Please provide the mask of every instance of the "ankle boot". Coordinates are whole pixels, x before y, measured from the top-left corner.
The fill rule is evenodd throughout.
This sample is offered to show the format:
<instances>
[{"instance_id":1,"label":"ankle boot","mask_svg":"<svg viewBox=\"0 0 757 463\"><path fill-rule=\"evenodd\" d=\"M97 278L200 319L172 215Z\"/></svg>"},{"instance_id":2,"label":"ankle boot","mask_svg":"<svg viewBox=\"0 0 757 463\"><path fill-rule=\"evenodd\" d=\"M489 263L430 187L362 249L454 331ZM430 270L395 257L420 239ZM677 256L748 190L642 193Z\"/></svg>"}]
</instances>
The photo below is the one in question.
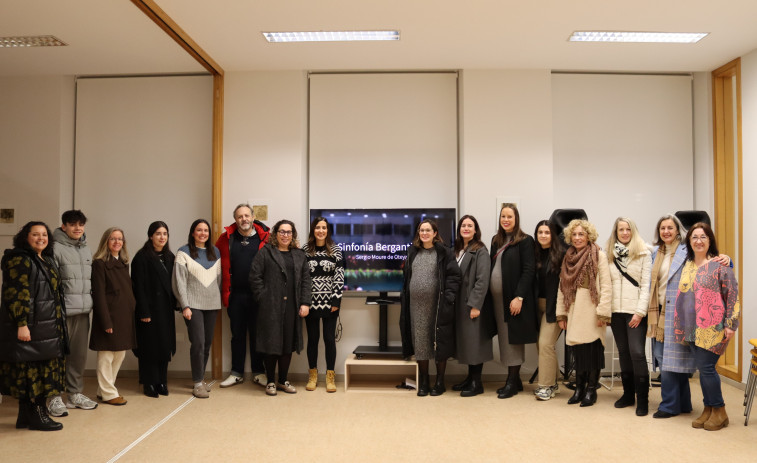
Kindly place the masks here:
<instances>
[{"instance_id":1,"label":"ankle boot","mask_svg":"<svg viewBox=\"0 0 757 463\"><path fill-rule=\"evenodd\" d=\"M580 404L581 407L586 407L591 406L595 404L597 399L597 392L599 375L600 371L598 370L591 370L588 375L586 390L585 394Z\"/></svg>"},{"instance_id":2,"label":"ankle boot","mask_svg":"<svg viewBox=\"0 0 757 463\"><path fill-rule=\"evenodd\" d=\"M31 405L31 412L29 415L29 430L52 431L56 431L63 428L62 424L53 420L48 416L46 404L44 400L40 399L38 404L36 400L35 403Z\"/></svg>"},{"instance_id":3,"label":"ankle boot","mask_svg":"<svg viewBox=\"0 0 757 463\"><path fill-rule=\"evenodd\" d=\"M480 374L472 378L468 386L460 392L461 397L472 397L483 393L484 391L483 384L480 378Z\"/></svg>"},{"instance_id":4,"label":"ankle boot","mask_svg":"<svg viewBox=\"0 0 757 463\"><path fill-rule=\"evenodd\" d=\"M437 373L435 385L431 390L431 396L438 396L443 394L446 390L444 379L445 375L447 360L436 361L436 369Z\"/></svg>"},{"instance_id":5,"label":"ankle boot","mask_svg":"<svg viewBox=\"0 0 757 463\"><path fill-rule=\"evenodd\" d=\"M614 408L623 408L634 405L635 402L634 397L634 378L633 374L629 373L622 373L621 378L623 389L623 394L614 404Z\"/></svg>"},{"instance_id":6,"label":"ankle boot","mask_svg":"<svg viewBox=\"0 0 757 463\"><path fill-rule=\"evenodd\" d=\"M724 407L712 407L712 410L709 419L705 422L703 426L705 430L712 431L720 430L721 429L729 424L729 420Z\"/></svg>"},{"instance_id":7,"label":"ankle boot","mask_svg":"<svg viewBox=\"0 0 757 463\"><path fill-rule=\"evenodd\" d=\"M700 429L704 428L704 424L708 421L712 412L712 407L708 406L705 406L702 414L696 419L692 423L692 427L695 428Z\"/></svg>"},{"instance_id":8,"label":"ankle boot","mask_svg":"<svg viewBox=\"0 0 757 463\"><path fill-rule=\"evenodd\" d=\"M29 427L29 419L31 404L29 400L19 399L19 406L18 415L16 423L16 429L24 429Z\"/></svg>"},{"instance_id":9,"label":"ankle boot","mask_svg":"<svg viewBox=\"0 0 757 463\"><path fill-rule=\"evenodd\" d=\"M648 407L649 385L649 375L645 376L642 376L635 378L636 395L636 416L644 416L648 415Z\"/></svg>"},{"instance_id":10,"label":"ankle boot","mask_svg":"<svg viewBox=\"0 0 757 463\"><path fill-rule=\"evenodd\" d=\"M423 397L428 396L429 392L429 375L421 373L419 375L419 382L417 392L417 396Z\"/></svg>"},{"instance_id":11,"label":"ankle boot","mask_svg":"<svg viewBox=\"0 0 757 463\"><path fill-rule=\"evenodd\" d=\"M336 384L335 381L335 371L333 370L327 370L326 377L326 391L330 393L336 392L337 390Z\"/></svg>"},{"instance_id":12,"label":"ankle boot","mask_svg":"<svg viewBox=\"0 0 757 463\"><path fill-rule=\"evenodd\" d=\"M504 399L512 397L518 393L518 385L516 377L512 376L508 376L505 386L501 390L501 392L498 392L498 399Z\"/></svg>"},{"instance_id":13,"label":"ankle boot","mask_svg":"<svg viewBox=\"0 0 757 463\"><path fill-rule=\"evenodd\" d=\"M316 389L317 385L317 379L318 373L317 368L313 368L308 370L308 381L306 385L306 390L309 391L313 391Z\"/></svg>"},{"instance_id":14,"label":"ankle boot","mask_svg":"<svg viewBox=\"0 0 757 463\"><path fill-rule=\"evenodd\" d=\"M576 375L575 389L574 393L570 399L569 397L568 404L575 404L580 402L583 397L585 393L586 388L587 376L586 372L577 372Z\"/></svg>"},{"instance_id":15,"label":"ankle boot","mask_svg":"<svg viewBox=\"0 0 757 463\"><path fill-rule=\"evenodd\" d=\"M469 388L470 384L472 380L472 376L470 374L461 382L453 385L451 388L454 391L462 391L468 388Z\"/></svg>"}]
</instances>

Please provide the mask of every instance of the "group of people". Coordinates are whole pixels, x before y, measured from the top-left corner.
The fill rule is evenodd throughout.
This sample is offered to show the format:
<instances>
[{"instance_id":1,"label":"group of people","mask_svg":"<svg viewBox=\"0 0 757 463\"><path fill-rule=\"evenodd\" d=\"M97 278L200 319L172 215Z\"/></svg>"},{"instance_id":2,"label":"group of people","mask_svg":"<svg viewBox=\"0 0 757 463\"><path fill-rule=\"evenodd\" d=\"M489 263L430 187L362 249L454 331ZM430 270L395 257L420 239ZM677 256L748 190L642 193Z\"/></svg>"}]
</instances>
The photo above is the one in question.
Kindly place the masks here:
<instances>
[{"instance_id":1,"label":"group of people","mask_svg":"<svg viewBox=\"0 0 757 463\"><path fill-rule=\"evenodd\" d=\"M223 307L228 307L232 336L232 372L221 384L222 388L242 383L248 333L253 381L265 387L267 395L297 392L287 379L291 353L300 351L303 343L301 317L307 320L310 373L307 390L316 390L319 331L322 321L327 364L326 391L335 392L335 333L344 282L344 265L340 249L332 242L325 217L314 220L306 246L300 250L295 224L285 219L276 223L272 230L255 219L251 206L242 203L234 209L234 221L213 245L209 244L210 224L202 218L192 222L186 243L174 255L169 246L169 226L163 221L150 223L146 241L131 261L131 273L125 233L115 226L105 231L93 256L84 233L87 218L79 209L63 213L61 227L52 232L44 222L27 222L13 238L13 248L5 251L2 260L2 304L0 308L0 393L20 400L16 428L49 431L62 429L63 425L50 417L66 416L69 409L94 409L99 404L83 394L83 376L88 348L97 352L97 399L104 404L125 405L127 401L116 388L116 379L127 350L132 350L138 359L139 381L146 396L168 395L167 366L176 351L175 312L180 312L187 325L194 397L209 398L210 387L204 380L218 312ZM278 363L278 382L274 374Z\"/></svg>"},{"instance_id":2,"label":"group of people","mask_svg":"<svg viewBox=\"0 0 757 463\"><path fill-rule=\"evenodd\" d=\"M318 388L318 349L322 324L326 358L326 391L335 392L336 331L344 284L344 260L325 217L313 219L306 244L301 247L294 222L280 219L271 229L255 219L252 207L242 203L233 210L234 221L211 246L209 222L201 218L192 223L186 243L174 255L169 248L169 226L160 220L149 224L146 242L133 258L130 271L124 230L113 227L105 231L94 255L90 254L84 231L87 218L78 209L63 213L61 227L52 232L43 222L27 222L2 258L3 285L0 319L0 393L19 398L17 429L58 430L63 426L49 417L66 416L68 408L94 409L98 404L82 393L87 347L97 352L97 399L109 405L127 404L114 384L126 351L132 349L139 361L139 381L148 397L167 395L167 366L176 351L174 312L180 311L188 330L194 397L207 399L211 389L204 379L218 311L227 306L230 321L232 368L221 388L243 383L248 336L253 383L263 386L267 395L297 392L287 377L293 353L303 350L302 318L308 333L308 392ZM403 355L416 358L419 368L418 396L445 394L445 369L450 357L468 366L468 377L451 388L465 398L483 394L482 365L493 358L493 336L497 336L501 364L508 366L508 376L496 396L505 400L524 390L519 371L525 360L525 344L536 343L539 352L537 400L551 400L558 392L556 342L563 330L574 361L577 387L567 403L593 406L604 361L605 326L611 326L620 358L623 395L615 403L616 409L636 405L636 416L648 414L649 371L645 354L646 337L652 338L654 361L661 369L662 400L654 418L665 418L692 411L688 375L699 369L705 410L691 425L714 431L729 424L715 366L737 328L740 315L738 287L727 256L719 255L711 227L701 222L686 231L674 215L663 216L656 225L654 247L648 249L631 218L618 217L604 251L596 244L598 233L588 220L572 220L563 231L545 219L536 225L533 238L522 230L517 205L503 204L497 232L487 250L477 219L467 214L459 220L453 249L443 244L436 222L426 218L419 225L405 261L400 320ZM434 359L437 375L432 387L429 377L429 362Z\"/></svg>"},{"instance_id":3,"label":"group of people","mask_svg":"<svg viewBox=\"0 0 757 463\"><path fill-rule=\"evenodd\" d=\"M525 344L536 343L538 352L538 386L534 392L537 400L551 400L558 392L556 342L563 330L573 361L577 387L567 403L588 407L596 402L601 370L605 367L605 326L610 326L618 348L623 394L614 404L617 409L636 405L635 415L648 415L649 371L645 352L646 338L650 336L655 363L661 370L662 401L653 418L667 418L692 411L689 377L698 368L704 400L704 413L692 422L693 427L716 431L729 424L715 366L737 328L740 315L737 284L728 256L719 254L710 225L699 221L686 231L677 217L669 214L658 219L653 247L645 244L631 218L618 217L603 252L598 244L596 227L587 220L572 220L563 231L547 220L539 221L534 231L535 240L521 230L519 210L515 204L502 205L498 229L489 250L483 242L477 219L467 214L459 219L453 250L443 245L436 222L425 218L418 227L404 267L400 322L404 357L415 356L419 367L417 396L439 396L446 391L444 376L449 357L468 365L468 376L451 388L465 398L484 393L481 377L484 363L493 359L493 336L498 338L500 362L509 369L505 384L496 391L499 399L507 399L524 390L519 371L525 359ZM436 381L430 385L429 360L436 363Z\"/></svg>"}]
</instances>

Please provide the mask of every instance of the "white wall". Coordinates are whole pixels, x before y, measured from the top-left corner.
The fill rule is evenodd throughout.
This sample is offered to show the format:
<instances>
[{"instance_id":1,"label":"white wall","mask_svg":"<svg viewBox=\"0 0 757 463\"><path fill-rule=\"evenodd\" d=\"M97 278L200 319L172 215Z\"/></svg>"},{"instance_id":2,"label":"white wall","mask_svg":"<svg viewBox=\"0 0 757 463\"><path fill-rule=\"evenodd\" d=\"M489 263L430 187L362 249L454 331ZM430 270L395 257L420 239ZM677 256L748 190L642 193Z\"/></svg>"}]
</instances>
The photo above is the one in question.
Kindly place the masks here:
<instances>
[{"instance_id":1,"label":"white wall","mask_svg":"<svg viewBox=\"0 0 757 463\"><path fill-rule=\"evenodd\" d=\"M757 207L757 185L752 176L757 170L757 133L754 129L757 125L757 50L742 57L741 66L742 135L743 216L743 228L744 232L743 249L744 263L742 279L739 284L742 312L743 359L743 381L747 379L751 359L749 339L757 338L757 318L755 314L753 301L757 300L753 292L757 286L757 263L751 258L757 254L757 243L750 238L750 231L757 228L757 214L753 214Z\"/></svg>"},{"instance_id":2,"label":"white wall","mask_svg":"<svg viewBox=\"0 0 757 463\"><path fill-rule=\"evenodd\" d=\"M36 77L0 77L0 153L2 157L0 173L0 208L16 208L15 224L0 224L0 249L11 247L12 237L29 220L43 220L52 228L59 225L61 211L66 209L72 204L72 184L70 175L73 156L74 78L70 76L40 76Z\"/></svg>"}]
</instances>

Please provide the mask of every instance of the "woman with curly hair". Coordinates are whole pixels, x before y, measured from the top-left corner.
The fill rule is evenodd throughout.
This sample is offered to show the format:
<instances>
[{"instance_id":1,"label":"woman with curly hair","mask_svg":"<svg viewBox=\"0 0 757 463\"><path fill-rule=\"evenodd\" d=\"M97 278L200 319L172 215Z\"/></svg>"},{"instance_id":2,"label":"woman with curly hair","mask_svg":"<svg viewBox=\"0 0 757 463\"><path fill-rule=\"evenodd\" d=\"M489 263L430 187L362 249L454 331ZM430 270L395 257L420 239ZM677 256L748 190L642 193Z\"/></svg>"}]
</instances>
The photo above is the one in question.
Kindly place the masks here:
<instances>
[{"instance_id":1,"label":"woman with curly hair","mask_svg":"<svg viewBox=\"0 0 757 463\"><path fill-rule=\"evenodd\" d=\"M612 285L607 257L596 244L598 236L595 226L586 220L575 219L570 222L564 232L565 240L570 246L563 260L560 275L560 286L556 306L556 318L561 329L566 330L566 343L572 347L575 360L576 382L576 389L568 404L580 403L582 407L592 406L596 402L598 383L601 370L604 366L604 352L605 328L611 321L611 309Z\"/></svg>"}]
</instances>

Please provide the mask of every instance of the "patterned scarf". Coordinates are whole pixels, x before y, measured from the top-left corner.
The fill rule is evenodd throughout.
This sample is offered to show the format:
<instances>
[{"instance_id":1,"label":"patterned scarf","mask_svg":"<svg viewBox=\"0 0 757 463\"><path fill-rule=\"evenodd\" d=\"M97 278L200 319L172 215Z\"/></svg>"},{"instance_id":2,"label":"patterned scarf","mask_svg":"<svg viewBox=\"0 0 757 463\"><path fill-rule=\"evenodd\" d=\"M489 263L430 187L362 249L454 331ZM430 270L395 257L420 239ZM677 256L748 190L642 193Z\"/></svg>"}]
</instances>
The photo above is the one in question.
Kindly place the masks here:
<instances>
[{"instance_id":1,"label":"patterned scarf","mask_svg":"<svg viewBox=\"0 0 757 463\"><path fill-rule=\"evenodd\" d=\"M616 241L614 246L613 253L615 260L619 265L623 271L627 273L627 269L629 252L628 248L624 245Z\"/></svg>"},{"instance_id":2,"label":"patterned scarf","mask_svg":"<svg viewBox=\"0 0 757 463\"><path fill-rule=\"evenodd\" d=\"M598 269L598 253L599 249L596 244L590 243L579 252L572 245L567 251L563 261L560 276L560 289L563 293L566 312L568 311L575 301L577 290L585 279L588 279L591 299L592 303L596 305L599 303L599 296L596 284L596 280Z\"/></svg>"}]
</instances>

